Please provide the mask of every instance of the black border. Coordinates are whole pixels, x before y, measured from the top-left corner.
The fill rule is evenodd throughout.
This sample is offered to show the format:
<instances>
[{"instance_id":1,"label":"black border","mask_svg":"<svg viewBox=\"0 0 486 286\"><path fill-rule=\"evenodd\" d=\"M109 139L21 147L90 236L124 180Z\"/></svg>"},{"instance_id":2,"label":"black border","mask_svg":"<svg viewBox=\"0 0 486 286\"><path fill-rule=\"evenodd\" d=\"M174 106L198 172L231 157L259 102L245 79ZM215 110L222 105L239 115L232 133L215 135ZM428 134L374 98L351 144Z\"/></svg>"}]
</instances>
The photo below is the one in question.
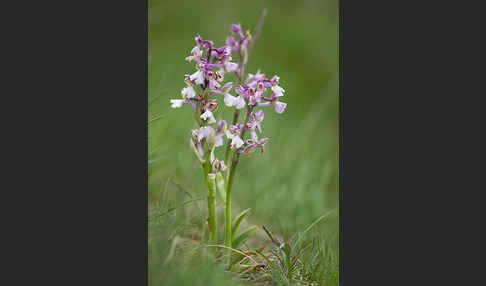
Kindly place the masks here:
<instances>
[{"instance_id":1,"label":"black border","mask_svg":"<svg viewBox=\"0 0 486 286\"><path fill-rule=\"evenodd\" d=\"M21 197L10 201L20 209L12 210L10 220L27 213L17 224L21 226L11 232L21 244L17 256L29 263L29 274L18 277L54 274L62 283L147 285L147 110L148 2L144 1L101 3L79 3L65 14L56 9L39 13L30 24L34 29L30 43L13 58L23 60L24 67L34 76L19 86L24 94L33 95L22 106L28 106L28 123L19 127L27 137L13 136L21 150L15 152L22 162L10 165L24 172L5 193L19 192ZM441 30L434 17L432 29L424 10L438 11L424 4L359 1L352 4L339 1L339 55L339 106L340 284L353 285L414 285L424 281L420 275L433 275L434 285L440 278L448 280L453 271L428 272L429 267L461 261L428 251L444 242L451 231L449 222L459 220L450 216L439 217L437 209L459 215L458 204L447 210L442 209L458 197L444 195L447 191L458 192L461 172L452 173L451 169L464 166L431 154L465 150L470 147L445 147L452 134L434 141L431 137L443 123L436 120L438 110L455 110L454 117L459 122L455 102L446 107L443 98L460 90L465 84L450 75L442 62L429 60L440 51L443 55L440 59L469 52L448 51L453 29L447 28L447 37L434 46L431 41ZM454 240L444 251L461 248L462 244ZM447 230L430 239L431 229ZM423 88L433 76L441 78ZM24 180L34 185L24 190ZM18 229L27 226L25 235ZM36 60L25 61L26 55ZM28 147L20 142L33 142ZM430 96L441 95L439 100Z\"/></svg>"}]
</instances>

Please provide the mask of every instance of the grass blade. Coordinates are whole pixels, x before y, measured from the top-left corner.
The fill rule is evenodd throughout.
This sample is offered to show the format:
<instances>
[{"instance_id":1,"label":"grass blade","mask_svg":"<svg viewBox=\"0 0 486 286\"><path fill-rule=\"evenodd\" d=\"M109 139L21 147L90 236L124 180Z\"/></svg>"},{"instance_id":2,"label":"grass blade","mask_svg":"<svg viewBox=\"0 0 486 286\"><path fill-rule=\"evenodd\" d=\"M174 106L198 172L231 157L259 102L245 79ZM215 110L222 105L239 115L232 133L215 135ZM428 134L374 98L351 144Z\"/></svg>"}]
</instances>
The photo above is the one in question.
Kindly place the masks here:
<instances>
[{"instance_id":1,"label":"grass blade","mask_svg":"<svg viewBox=\"0 0 486 286\"><path fill-rule=\"evenodd\" d=\"M252 226L244 231L238 236L234 238L232 242L232 246L233 248L237 248L244 242L248 239L251 234L259 228L258 226Z\"/></svg>"},{"instance_id":2,"label":"grass blade","mask_svg":"<svg viewBox=\"0 0 486 286\"><path fill-rule=\"evenodd\" d=\"M299 237L295 244L295 247L297 247L297 246L301 240L306 234L310 229L323 219L328 216L335 211L333 210L330 211L320 217L316 220L308 227L304 230L304 231Z\"/></svg>"},{"instance_id":3,"label":"grass blade","mask_svg":"<svg viewBox=\"0 0 486 286\"><path fill-rule=\"evenodd\" d=\"M243 219L246 215L251 209L252 208L249 208L243 211L234 219L233 224L231 231L231 237L234 237L238 228L241 223Z\"/></svg>"}]
</instances>

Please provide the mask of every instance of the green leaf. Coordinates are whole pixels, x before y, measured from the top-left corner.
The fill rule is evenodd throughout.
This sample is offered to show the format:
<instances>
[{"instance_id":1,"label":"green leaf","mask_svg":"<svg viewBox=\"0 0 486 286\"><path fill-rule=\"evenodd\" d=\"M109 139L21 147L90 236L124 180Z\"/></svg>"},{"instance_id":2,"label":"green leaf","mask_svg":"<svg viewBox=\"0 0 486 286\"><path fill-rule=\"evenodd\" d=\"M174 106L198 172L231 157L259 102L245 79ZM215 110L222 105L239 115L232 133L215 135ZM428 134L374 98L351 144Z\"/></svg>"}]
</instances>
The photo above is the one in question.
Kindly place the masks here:
<instances>
[{"instance_id":1,"label":"green leaf","mask_svg":"<svg viewBox=\"0 0 486 286\"><path fill-rule=\"evenodd\" d=\"M233 239L232 242L232 248L234 248L236 249L249 238L252 233L258 229L259 229L259 226L255 226L257 225L250 227L244 231L238 236Z\"/></svg>"},{"instance_id":2,"label":"green leaf","mask_svg":"<svg viewBox=\"0 0 486 286\"><path fill-rule=\"evenodd\" d=\"M232 228L231 233L232 231L231 237L234 237L237 230L241 222L246 215L251 209L252 208L249 208L243 211L234 219Z\"/></svg>"}]
</instances>

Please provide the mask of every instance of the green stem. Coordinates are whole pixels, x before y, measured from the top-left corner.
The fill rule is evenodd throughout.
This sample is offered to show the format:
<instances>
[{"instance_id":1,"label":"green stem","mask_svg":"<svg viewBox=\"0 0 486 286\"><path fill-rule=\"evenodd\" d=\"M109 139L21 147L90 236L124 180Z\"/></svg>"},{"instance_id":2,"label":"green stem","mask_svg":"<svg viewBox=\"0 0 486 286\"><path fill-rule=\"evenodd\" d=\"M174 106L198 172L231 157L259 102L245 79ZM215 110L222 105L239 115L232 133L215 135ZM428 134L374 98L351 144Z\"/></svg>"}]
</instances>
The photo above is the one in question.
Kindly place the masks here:
<instances>
[{"instance_id":1,"label":"green stem","mask_svg":"<svg viewBox=\"0 0 486 286\"><path fill-rule=\"evenodd\" d=\"M228 163L230 153L231 151L231 141L228 140L226 150L225 159L224 161L226 166L229 166L229 161ZM234 114L233 119L232 125L235 125L238 121L240 110L236 109ZM226 173L225 179L225 183L229 182L228 181L228 177L230 170L230 168L227 168Z\"/></svg>"},{"instance_id":2,"label":"green stem","mask_svg":"<svg viewBox=\"0 0 486 286\"><path fill-rule=\"evenodd\" d=\"M225 226L226 234L225 245L231 248L232 239L231 224L231 191L237 164L238 163L239 155L237 152L234 152L230 171L229 176L226 194L225 218ZM230 266L231 250L227 249L228 268Z\"/></svg>"},{"instance_id":3,"label":"green stem","mask_svg":"<svg viewBox=\"0 0 486 286\"><path fill-rule=\"evenodd\" d=\"M235 150L233 153L231 168L230 167L226 193L225 223L226 235L225 244L227 247L231 247L232 240L231 225L231 191L236 170L236 167L239 161L240 154ZM247 125L253 107L247 107L243 126ZM228 252L228 268L230 265L230 256L231 252L228 248L227 254ZM244 127L240 135L243 137L246 130Z\"/></svg>"},{"instance_id":4,"label":"green stem","mask_svg":"<svg viewBox=\"0 0 486 286\"><path fill-rule=\"evenodd\" d=\"M209 239L208 239L210 243L216 243L217 231L216 217L215 202L215 175L210 173L209 150L206 156L206 160L203 166L204 174L208 191L207 201L208 203L208 219L209 235Z\"/></svg>"}]
</instances>

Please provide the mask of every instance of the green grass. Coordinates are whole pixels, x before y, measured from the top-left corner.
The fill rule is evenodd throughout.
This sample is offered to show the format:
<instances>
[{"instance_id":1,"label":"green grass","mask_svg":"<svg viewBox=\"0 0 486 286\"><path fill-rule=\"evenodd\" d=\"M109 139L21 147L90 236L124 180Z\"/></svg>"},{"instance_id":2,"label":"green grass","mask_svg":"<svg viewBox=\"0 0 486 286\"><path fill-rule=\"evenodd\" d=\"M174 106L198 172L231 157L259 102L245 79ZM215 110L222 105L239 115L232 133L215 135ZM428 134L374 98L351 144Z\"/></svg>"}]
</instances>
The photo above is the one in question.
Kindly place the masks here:
<instances>
[{"instance_id":1,"label":"green grass","mask_svg":"<svg viewBox=\"0 0 486 286\"><path fill-rule=\"evenodd\" d=\"M283 101L289 104L282 115L266 109L262 135L270 138L264 154L256 153L248 159L242 155L232 192L233 216L245 209L252 208L241 224L267 226L284 241L290 241L328 211L334 210L333 214L314 225L302 240L302 245L311 244L299 259L295 273L315 273L313 279L324 285L337 285L338 259L338 132L338 34L337 1L149 1L149 138L148 142L149 154L149 281L151 285L230 285L268 283L286 285L285 267L277 264L260 272L248 282L224 271L223 267L206 256L207 248L187 239L192 237L196 241L207 235L204 225L207 213L205 184L201 168L188 147L189 129L196 127L192 110L186 106L175 110L170 108L169 98L180 98L180 90L184 87L183 76L194 71L194 65L183 61L194 45L195 33L212 40L219 46L223 44L232 22L241 22L243 28L253 30L264 7L269 10L262 32L250 56L247 71L254 74L258 68L268 76L279 75L281 85L286 91ZM271 245L270 240L260 228L248 244L253 249ZM221 245L224 238L223 215L219 219ZM181 238L173 249L171 259L167 260L175 237ZM229 113L223 113L225 119L231 118ZM215 154L222 158L223 149ZM217 210L221 214L223 210L221 204Z\"/></svg>"}]
</instances>

